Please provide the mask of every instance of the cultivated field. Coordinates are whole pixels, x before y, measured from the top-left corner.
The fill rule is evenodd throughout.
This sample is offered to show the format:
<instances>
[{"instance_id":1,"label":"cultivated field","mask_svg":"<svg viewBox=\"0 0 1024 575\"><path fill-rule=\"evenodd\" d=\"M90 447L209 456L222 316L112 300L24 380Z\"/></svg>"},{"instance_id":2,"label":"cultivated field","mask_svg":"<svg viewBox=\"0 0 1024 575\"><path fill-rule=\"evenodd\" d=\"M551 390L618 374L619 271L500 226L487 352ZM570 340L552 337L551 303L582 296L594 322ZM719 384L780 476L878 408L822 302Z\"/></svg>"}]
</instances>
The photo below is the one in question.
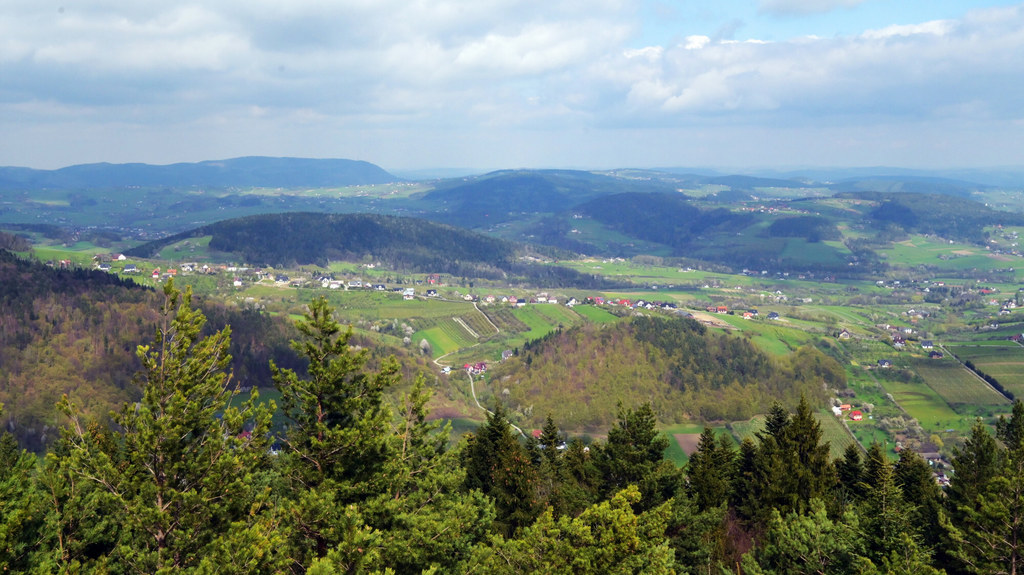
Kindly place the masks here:
<instances>
[{"instance_id":1,"label":"cultivated field","mask_svg":"<svg viewBox=\"0 0 1024 575\"><path fill-rule=\"evenodd\" d=\"M913 368L938 395L956 410L961 411L970 406L994 406L1009 405L1009 400L956 361L949 358L937 359L918 359L913 364Z\"/></svg>"},{"instance_id":2,"label":"cultivated field","mask_svg":"<svg viewBox=\"0 0 1024 575\"><path fill-rule=\"evenodd\" d=\"M950 345L945 347L963 361L970 361L981 371L994 378L1016 397L1024 398L1024 347L1012 342L1003 342L1003 345Z\"/></svg>"},{"instance_id":3,"label":"cultivated field","mask_svg":"<svg viewBox=\"0 0 1024 575\"><path fill-rule=\"evenodd\" d=\"M908 414L919 422L923 429L929 434L951 428L961 429L965 431L969 428L973 418L963 416L955 411L930 387L924 383L904 382L889 380L881 380L883 387Z\"/></svg>"}]
</instances>

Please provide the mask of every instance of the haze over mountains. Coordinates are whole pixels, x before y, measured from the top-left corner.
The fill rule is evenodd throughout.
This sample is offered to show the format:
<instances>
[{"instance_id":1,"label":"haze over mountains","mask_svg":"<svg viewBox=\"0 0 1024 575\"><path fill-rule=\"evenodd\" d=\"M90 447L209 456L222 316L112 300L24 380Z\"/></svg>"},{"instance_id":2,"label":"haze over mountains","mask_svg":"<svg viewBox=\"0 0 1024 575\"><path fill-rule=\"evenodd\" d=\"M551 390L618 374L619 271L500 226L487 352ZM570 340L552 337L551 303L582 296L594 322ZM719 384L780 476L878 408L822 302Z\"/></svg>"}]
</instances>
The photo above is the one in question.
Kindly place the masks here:
<instances>
[{"instance_id":1,"label":"haze over mountains","mask_svg":"<svg viewBox=\"0 0 1024 575\"><path fill-rule=\"evenodd\" d=\"M51 188L103 188L129 186L297 187L327 187L345 185L362 185L392 182L401 180L370 162L341 159L276 158L268 157L242 157L233 159L164 165L103 163L76 165L54 170L40 170L12 167L0 167L0 189Z\"/></svg>"},{"instance_id":2,"label":"haze over mountains","mask_svg":"<svg viewBox=\"0 0 1024 575\"><path fill-rule=\"evenodd\" d=\"M402 178L370 162L346 159L328 159L251 156L228 159L163 165L139 163L99 163L74 165L52 170L44 170L13 166L0 166L0 189L58 188L77 189L129 186L292 187L323 187L376 184L414 179L433 179L473 177L471 169L436 169L411 172ZM966 186L1019 186L1024 179L1024 168L961 169L923 170L895 167L869 167L804 168L783 170L753 169L734 172L711 168L687 167L666 167L636 170L499 170L491 174L502 175L530 172L574 173L578 174L635 172L669 174L686 179L744 187L785 186L796 187L819 183L833 184L853 180L881 180L918 181Z\"/></svg>"}]
</instances>

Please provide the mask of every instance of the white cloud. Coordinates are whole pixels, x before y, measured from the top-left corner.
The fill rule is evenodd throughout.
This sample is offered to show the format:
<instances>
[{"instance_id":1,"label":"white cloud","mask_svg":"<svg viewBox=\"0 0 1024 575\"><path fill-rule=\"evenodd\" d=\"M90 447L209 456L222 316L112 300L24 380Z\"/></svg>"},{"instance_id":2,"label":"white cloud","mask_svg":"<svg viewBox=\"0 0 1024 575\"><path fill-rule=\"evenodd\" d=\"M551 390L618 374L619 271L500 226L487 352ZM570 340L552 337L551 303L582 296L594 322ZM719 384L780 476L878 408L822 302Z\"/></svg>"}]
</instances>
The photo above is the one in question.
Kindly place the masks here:
<instances>
[{"instance_id":1,"label":"white cloud","mask_svg":"<svg viewBox=\"0 0 1024 575\"><path fill-rule=\"evenodd\" d=\"M191 150L206 150L213 146L185 133L187 127L215 144L240 149L263 141L268 148L285 145L331 145L341 153L352 149L347 139L359 133L362 150L368 133L424 143L450 136L468 142L486 132L500 142L502 130L517 131L509 140L523 142L534 129L542 140L556 131L588 135L587 149L594 150L594 130L720 129L723 124L765 131L777 126L862 126L887 122L1017 119L1024 100L1024 7L974 11L959 19L893 25L845 37L810 37L767 43L752 40L733 42L715 34L692 34L663 45L635 45L641 26L635 2L615 0L542 3L535 0L350 0L331 2L316 0L185 0L169 3L116 0L79 0L58 11L56 5L36 0L9 0L0 14L0 128L15 127L31 142L32 120L55 125L72 115L79 119L69 130L131 125L142 131L173 133ZM852 6L856 1L765 0L760 9L775 13L832 10ZM85 134L76 140L93 147L97 136ZM204 125L216 125L220 133L211 135ZM463 150L482 153L467 142Z\"/></svg>"},{"instance_id":2,"label":"white cloud","mask_svg":"<svg viewBox=\"0 0 1024 575\"><path fill-rule=\"evenodd\" d=\"M696 35L692 36L688 36L685 40L684 48L688 50L697 50L705 47L712 41L709 37L701 35Z\"/></svg>"},{"instance_id":3,"label":"white cloud","mask_svg":"<svg viewBox=\"0 0 1024 575\"><path fill-rule=\"evenodd\" d=\"M901 36L904 37L923 34L939 36L944 36L953 30L954 23L950 21L940 20L918 24L906 25L892 25L879 30L872 30L866 31L863 35L864 38L873 39L882 39Z\"/></svg>"},{"instance_id":4,"label":"white cloud","mask_svg":"<svg viewBox=\"0 0 1024 575\"><path fill-rule=\"evenodd\" d=\"M843 8L851 8L863 3L866 0L759 0L759 9L764 12L770 13L787 14L804 14L823 13L832 11Z\"/></svg>"}]
</instances>

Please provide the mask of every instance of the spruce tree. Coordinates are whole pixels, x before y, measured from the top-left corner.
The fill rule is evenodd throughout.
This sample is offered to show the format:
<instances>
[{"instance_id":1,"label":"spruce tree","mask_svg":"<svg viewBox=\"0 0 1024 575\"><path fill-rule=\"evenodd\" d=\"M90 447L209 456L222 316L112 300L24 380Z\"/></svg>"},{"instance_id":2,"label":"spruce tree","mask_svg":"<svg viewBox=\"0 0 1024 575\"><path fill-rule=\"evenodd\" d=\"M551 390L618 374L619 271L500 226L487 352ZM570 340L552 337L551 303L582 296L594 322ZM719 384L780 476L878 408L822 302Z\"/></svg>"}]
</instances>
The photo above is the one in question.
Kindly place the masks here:
<instances>
[{"instance_id":1,"label":"spruce tree","mask_svg":"<svg viewBox=\"0 0 1024 575\"><path fill-rule=\"evenodd\" d=\"M1005 573L1016 574L1024 572L1024 432L1024 405L1018 400L1009 419L1001 418L997 425L997 433L1004 446L999 446L981 422L976 423L971 436L962 450L956 450L953 460L954 473L949 490L948 505L957 530L950 534L954 545L950 552L956 555L965 570L974 573Z\"/></svg>"},{"instance_id":2,"label":"spruce tree","mask_svg":"<svg viewBox=\"0 0 1024 575\"><path fill-rule=\"evenodd\" d=\"M282 440L281 468L291 498L285 504L293 571L303 571L316 561L331 554L333 564L361 569L370 559L365 551L377 545L378 536L366 523L358 508L347 506L381 493L380 473L392 453L388 436L392 415L383 398L383 392L396 381L398 367L392 357L375 374L366 368L367 350L355 351L350 346L351 328L344 330L333 317L333 310L324 297L311 301L303 318L296 326L302 337L292 345L308 361L307 378L290 369L282 369L270 363L275 383L281 394L282 409L288 421Z\"/></svg>"},{"instance_id":3,"label":"spruce tree","mask_svg":"<svg viewBox=\"0 0 1024 575\"><path fill-rule=\"evenodd\" d=\"M36 483L37 459L34 455L20 449L13 435L5 431L0 436L0 572L26 572L37 559L41 551L39 544L43 538L45 505L44 494ZM0 403L0 414L3 407Z\"/></svg>"},{"instance_id":4,"label":"spruce tree","mask_svg":"<svg viewBox=\"0 0 1024 575\"><path fill-rule=\"evenodd\" d=\"M655 413L648 402L636 409L625 409L620 406L618 420L608 433L607 441L598 451L597 464L603 475L602 491L607 498L630 485L639 486L642 496L639 509L650 509L671 497L681 482L681 475L672 463L664 459L664 452L669 444L668 438L657 430Z\"/></svg>"},{"instance_id":5,"label":"spruce tree","mask_svg":"<svg viewBox=\"0 0 1024 575\"><path fill-rule=\"evenodd\" d=\"M697 450L690 458L686 467L687 491L689 496L693 498L699 510L702 511L725 504L728 500L730 492L730 481L733 475L734 453L730 445L721 442L716 438L712 429L705 427L698 442Z\"/></svg>"},{"instance_id":6,"label":"spruce tree","mask_svg":"<svg viewBox=\"0 0 1024 575\"><path fill-rule=\"evenodd\" d=\"M467 492L463 488L465 474L458 460L459 454L449 448L450 423L441 427L438 421L428 421L426 405L430 395L421 376L416 379L410 391L403 398L400 417L394 421L389 437L391 455L381 470L381 493L359 505L366 524L380 534L375 541L374 559L366 563L367 567L388 568L397 573L419 573L431 567L447 572L467 556L473 545L487 537L495 512L492 503L478 491Z\"/></svg>"},{"instance_id":7,"label":"spruce tree","mask_svg":"<svg viewBox=\"0 0 1024 575\"><path fill-rule=\"evenodd\" d=\"M136 354L144 367L139 377L144 392L138 404L126 404L113 418L118 430L111 435L90 432L80 411L66 396L59 405L71 421L65 432L66 446L59 463L71 481L93 483L95 491L116 514L120 527L107 558L129 572L164 573L198 570L230 572L232 567L251 572L279 570L282 558L276 553L268 480L270 408L258 404L255 391L245 401L238 401L239 387L230 385L229 327L205 338L200 335L206 317L192 306L191 289L181 292L169 281L164 287L164 301L154 344L139 346ZM79 530L89 531L105 517L80 517ZM239 565L237 551L244 540L250 561Z\"/></svg>"},{"instance_id":8,"label":"spruce tree","mask_svg":"<svg viewBox=\"0 0 1024 575\"><path fill-rule=\"evenodd\" d=\"M902 491L904 499L909 506L910 522L919 528L923 547L936 551L937 563L944 564L948 562L945 557L941 557L940 546L943 540L944 526L947 521L943 507L944 496L928 463L912 449L905 449L900 452L900 457L894 468L894 478Z\"/></svg>"},{"instance_id":9,"label":"spruce tree","mask_svg":"<svg viewBox=\"0 0 1024 575\"><path fill-rule=\"evenodd\" d=\"M488 415L487 422L469 436L463 457L463 463L466 470L465 487L479 490L493 499L495 503L496 517L495 525L499 532L509 536L519 528L531 524L541 510L537 495L537 470L531 463L527 452L508 422L504 408L500 402L496 402L493 413Z\"/></svg>"},{"instance_id":10,"label":"spruce tree","mask_svg":"<svg viewBox=\"0 0 1024 575\"><path fill-rule=\"evenodd\" d=\"M856 443L851 443L844 451L843 457L835 462L837 477L837 504L844 504L862 498L864 491L863 478L864 472L862 460L862 447Z\"/></svg>"}]
</instances>

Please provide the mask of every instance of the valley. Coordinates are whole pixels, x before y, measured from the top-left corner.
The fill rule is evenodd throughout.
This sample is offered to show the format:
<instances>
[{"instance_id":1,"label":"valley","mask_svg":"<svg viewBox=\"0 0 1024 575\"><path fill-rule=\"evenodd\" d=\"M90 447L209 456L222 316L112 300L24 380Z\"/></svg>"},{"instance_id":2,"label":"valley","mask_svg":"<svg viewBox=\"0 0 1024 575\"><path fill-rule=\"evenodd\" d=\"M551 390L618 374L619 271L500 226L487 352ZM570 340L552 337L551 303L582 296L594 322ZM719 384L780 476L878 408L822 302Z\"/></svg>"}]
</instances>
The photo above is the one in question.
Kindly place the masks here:
<instances>
[{"instance_id":1,"label":"valley","mask_svg":"<svg viewBox=\"0 0 1024 575\"><path fill-rule=\"evenodd\" d=\"M509 383L539 369L524 363L527 350L542 340L575 330L624 322L639 316L689 318L713 332L748 341L776 363L802 349L815 349L842 366L844 379L816 392L819 419L830 422L836 449L850 442L881 442L893 456L906 446L944 459L961 442L978 416L987 421L1008 412L1012 399L1024 390L1024 350L1014 339L1022 330L1018 236L1024 225L1013 212L987 212L975 206L976 222L945 237L926 227L915 233L886 220L881 225L866 218L890 201L922 207L899 196L852 199L825 195L816 187L812 197L727 201L694 208L688 198L677 209L658 203L659 221L629 207L611 221L600 211L562 210L570 227L555 248L489 247L467 251L457 268L420 249L388 260L400 247L365 242L363 249L344 239L354 231L333 232L346 247L327 259L302 252L309 243L274 220L237 220L237 231L276 247L294 245L287 257L260 255L256 242L246 242L246 257L219 238L219 224L172 236L145 249L144 234L102 236L101 227L85 226L55 230L19 224L4 227L32 242L30 257L51 264L99 269L156 289L171 276L204 297L280 317L298 317L313 298L325 295L340 319L368 340L426 359L436 388L435 415L466 422L484 420L470 393L469 378L476 379L476 399L484 406L504 401L511 420L526 429L540 429L544 418L568 400L592 407L558 422L573 435L600 437L620 402L628 407L654 401L662 426L711 425L729 430L737 442L771 399L793 404L799 396L767 398L733 390L734 408L710 415L684 407L686 397L653 372L594 391L576 369L548 362L536 377L552 382L528 393ZM527 222L560 216L508 212L502 225L488 227L492 237L534 237ZM330 190L269 193L290 208L306 208L303 198L315 198L321 205ZM613 203L625 199L574 183L579 201ZM346 197L398 202L411 197L386 186L376 198L360 191ZM602 256L580 256L564 250L570 240L608 252ZM398 232L386 232L411 246L442 234L428 227L416 231L420 239L408 240ZM491 241L467 236L451 240L455 246L481 248ZM702 196L704 202L729 189L723 185ZM448 185L444 202L462 198ZM696 234L682 244L667 234ZM938 217L930 212L910 218L918 222ZM685 462L682 448L674 446L675 461ZM630 206L644 205L643 197L629 196ZM541 174L532 181L550 184L550 174ZM546 269L561 278L544 284ZM678 248L704 245L682 256ZM676 222L685 216L712 221ZM660 190L649 198L663 203Z\"/></svg>"}]
</instances>

